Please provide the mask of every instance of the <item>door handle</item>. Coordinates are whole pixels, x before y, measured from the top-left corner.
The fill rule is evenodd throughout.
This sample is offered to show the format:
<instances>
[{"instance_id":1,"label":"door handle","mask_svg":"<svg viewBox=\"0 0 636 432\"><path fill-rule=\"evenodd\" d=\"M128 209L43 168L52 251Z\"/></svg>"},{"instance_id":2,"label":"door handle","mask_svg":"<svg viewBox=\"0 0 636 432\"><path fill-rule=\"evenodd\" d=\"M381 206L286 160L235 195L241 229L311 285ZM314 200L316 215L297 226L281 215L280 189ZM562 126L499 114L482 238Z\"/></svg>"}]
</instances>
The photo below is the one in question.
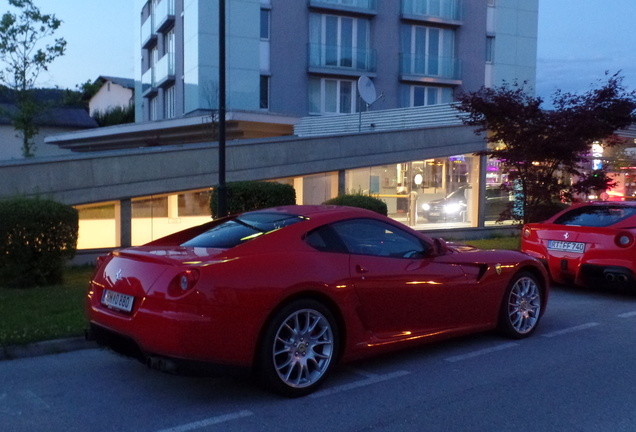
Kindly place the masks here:
<instances>
[{"instance_id":1,"label":"door handle","mask_svg":"<svg viewBox=\"0 0 636 432\"><path fill-rule=\"evenodd\" d=\"M359 273L367 273L368 271L367 269L358 264L357 266L356 264L356 271Z\"/></svg>"}]
</instances>

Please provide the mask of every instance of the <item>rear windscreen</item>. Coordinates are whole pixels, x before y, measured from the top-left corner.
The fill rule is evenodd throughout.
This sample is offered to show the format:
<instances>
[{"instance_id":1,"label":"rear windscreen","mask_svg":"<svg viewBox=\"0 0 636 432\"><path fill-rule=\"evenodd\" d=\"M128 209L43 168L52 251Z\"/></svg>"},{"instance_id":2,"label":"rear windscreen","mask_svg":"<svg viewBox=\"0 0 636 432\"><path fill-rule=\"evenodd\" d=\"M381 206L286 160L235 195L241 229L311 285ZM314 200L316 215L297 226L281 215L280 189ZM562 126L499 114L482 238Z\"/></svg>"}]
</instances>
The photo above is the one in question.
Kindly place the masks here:
<instances>
[{"instance_id":1,"label":"rear windscreen","mask_svg":"<svg viewBox=\"0 0 636 432\"><path fill-rule=\"evenodd\" d=\"M296 223L304 219L302 216L276 213L262 213L246 213L233 219L228 220L197 236L182 244L182 246L191 247L216 248L221 248L225 249L234 247L240 244L267 233Z\"/></svg>"},{"instance_id":2,"label":"rear windscreen","mask_svg":"<svg viewBox=\"0 0 636 432\"><path fill-rule=\"evenodd\" d=\"M554 221L555 224L564 225L599 227L606 227L617 223L629 217L636 215L636 207L618 206L606 205L608 206L586 206L577 208L565 213Z\"/></svg>"}]
</instances>

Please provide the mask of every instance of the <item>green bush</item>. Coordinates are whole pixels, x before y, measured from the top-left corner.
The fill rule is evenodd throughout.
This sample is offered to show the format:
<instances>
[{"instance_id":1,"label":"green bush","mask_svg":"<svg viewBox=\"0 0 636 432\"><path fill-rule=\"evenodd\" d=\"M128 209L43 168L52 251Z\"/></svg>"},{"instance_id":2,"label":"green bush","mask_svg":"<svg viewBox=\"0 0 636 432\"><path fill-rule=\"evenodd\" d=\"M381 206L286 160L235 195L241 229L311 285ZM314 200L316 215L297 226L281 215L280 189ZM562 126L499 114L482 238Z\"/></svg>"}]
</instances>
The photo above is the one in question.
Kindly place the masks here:
<instances>
[{"instance_id":1,"label":"green bush","mask_svg":"<svg viewBox=\"0 0 636 432\"><path fill-rule=\"evenodd\" d=\"M27 287L56 284L62 281L64 268L66 260L72 258L76 252L79 224L78 212L72 207L49 200L39 199L14 198L0 202L0 286L17 287Z\"/></svg>"},{"instance_id":2,"label":"green bush","mask_svg":"<svg viewBox=\"0 0 636 432\"><path fill-rule=\"evenodd\" d=\"M244 182L234 182L226 184L227 196L227 208L228 214L236 214L249 211L278 206L289 205L294 205L296 201L295 189L291 185L272 182L258 182L246 181ZM216 218L218 214L218 196L216 187L212 192L210 202L211 215Z\"/></svg>"},{"instance_id":3,"label":"green bush","mask_svg":"<svg viewBox=\"0 0 636 432\"><path fill-rule=\"evenodd\" d=\"M347 194L345 195L341 195L326 201L322 204L356 207L367 209L386 216L388 215L388 211L386 203L380 199L369 195L357 194Z\"/></svg>"}]
</instances>

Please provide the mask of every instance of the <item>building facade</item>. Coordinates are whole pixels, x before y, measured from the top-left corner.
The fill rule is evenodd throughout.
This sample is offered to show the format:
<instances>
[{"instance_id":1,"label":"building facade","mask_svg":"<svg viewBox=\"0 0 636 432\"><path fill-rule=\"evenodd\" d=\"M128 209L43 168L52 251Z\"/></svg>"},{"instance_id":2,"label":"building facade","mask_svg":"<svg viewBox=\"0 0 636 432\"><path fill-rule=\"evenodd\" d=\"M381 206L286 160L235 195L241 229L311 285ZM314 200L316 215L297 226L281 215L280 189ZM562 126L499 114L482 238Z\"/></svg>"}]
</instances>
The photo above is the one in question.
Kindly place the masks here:
<instances>
[{"instance_id":1,"label":"building facade","mask_svg":"<svg viewBox=\"0 0 636 432\"><path fill-rule=\"evenodd\" d=\"M384 95L372 109L391 109L452 102L460 90L474 91L484 85L490 86L517 80L534 86L536 71L538 0L226 0L227 110L265 111L278 114L298 116L351 113L366 109L359 97L357 82L362 75L369 77L378 93ZM138 0L140 19L136 102L138 121L167 119L217 109L219 65L218 1L202 0Z\"/></svg>"}]
</instances>

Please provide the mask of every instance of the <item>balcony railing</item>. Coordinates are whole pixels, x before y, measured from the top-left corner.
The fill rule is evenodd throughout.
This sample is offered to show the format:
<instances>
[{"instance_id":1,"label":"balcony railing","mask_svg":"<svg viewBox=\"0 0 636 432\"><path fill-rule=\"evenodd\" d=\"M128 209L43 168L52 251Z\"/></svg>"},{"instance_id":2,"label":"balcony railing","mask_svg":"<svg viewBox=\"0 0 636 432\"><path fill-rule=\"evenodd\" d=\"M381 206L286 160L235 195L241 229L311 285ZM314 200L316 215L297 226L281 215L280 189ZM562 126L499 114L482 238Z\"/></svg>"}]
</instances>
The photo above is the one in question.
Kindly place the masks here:
<instances>
[{"instance_id":1,"label":"balcony railing","mask_svg":"<svg viewBox=\"0 0 636 432\"><path fill-rule=\"evenodd\" d=\"M461 63L459 59L446 57L432 56L421 56L406 54L400 54L400 70L401 74L410 76L428 78L434 78L444 80L461 80Z\"/></svg>"},{"instance_id":2,"label":"balcony railing","mask_svg":"<svg viewBox=\"0 0 636 432\"><path fill-rule=\"evenodd\" d=\"M161 58L156 64L154 68L155 72L155 84L158 86L163 86L169 84L174 81L175 77L175 58L174 53L168 53Z\"/></svg>"},{"instance_id":3,"label":"balcony railing","mask_svg":"<svg viewBox=\"0 0 636 432\"><path fill-rule=\"evenodd\" d=\"M152 67L142 74L141 84L142 82L142 96L148 96L154 94L156 90L155 71L154 67Z\"/></svg>"},{"instance_id":4,"label":"balcony railing","mask_svg":"<svg viewBox=\"0 0 636 432\"><path fill-rule=\"evenodd\" d=\"M334 69L340 72L347 70L361 72L375 72L376 68L376 50L370 49L361 49L344 46L340 46L320 44L309 44L309 66L312 68Z\"/></svg>"},{"instance_id":5,"label":"balcony railing","mask_svg":"<svg viewBox=\"0 0 636 432\"><path fill-rule=\"evenodd\" d=\"M174 22L175 18L175 0L161 0L156 7L154 21L154 31L158 32L162 31L170 26Z\"/></svg>"},{"instance_id":6,"label":"balcony railing","mask_svg":"<svg viewBox=\"0 0 636 432\"><path fill-rule=\"evenodd\" d=\"M454 21L458 21L462 20L462 0L402 0L402 14L410 18L421 19L430 19L430 18Z\"/></svg>"},{"instance_id":7,"label":"balcony railing","mask_svg":"<svg viewBox=\"0 0 636 432\"><path fill-rule=\"evenodd\" d=\"M152 17L148 17L141 27L141 42L142 48L147 48L153 44L156 40L157 36L154 32L153 29Z\"/></svg>"},{"instance_id":8,"label":"balcony railing","mask_svg":"<svg viewBox=\"0 0 636 432\"><path fill-rule=\"evenodd\" d=\"M328 8L334 8L340 10L346 10L370 13L374 15L377 11L377 0L310 0L310 6Z\"/></svg>"}]
</instances>

